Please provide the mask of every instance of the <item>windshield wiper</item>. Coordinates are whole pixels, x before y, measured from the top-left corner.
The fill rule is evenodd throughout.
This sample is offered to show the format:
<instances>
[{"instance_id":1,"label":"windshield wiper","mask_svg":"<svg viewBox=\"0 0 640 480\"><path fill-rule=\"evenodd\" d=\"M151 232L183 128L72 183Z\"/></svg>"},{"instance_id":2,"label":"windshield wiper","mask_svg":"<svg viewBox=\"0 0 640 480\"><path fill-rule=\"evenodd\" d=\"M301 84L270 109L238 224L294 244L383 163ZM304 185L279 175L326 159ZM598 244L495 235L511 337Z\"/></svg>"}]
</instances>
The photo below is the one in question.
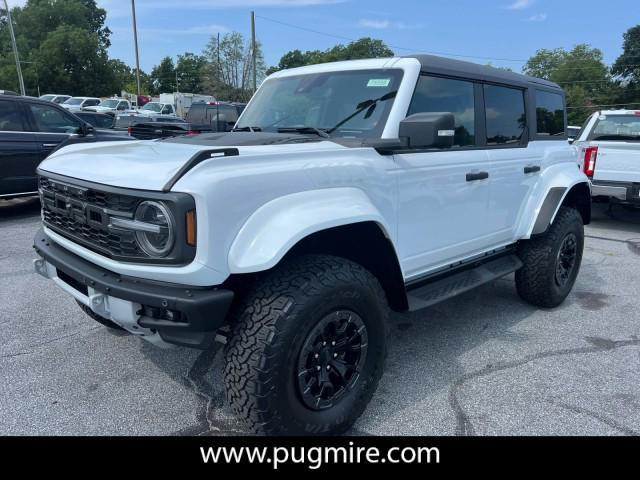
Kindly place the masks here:
<instances>
[{"instance_id":1,"label":"windshield wiper","mask_svg":"<svg viewBox=\"0 0 640 480\"><path fill-rule=\"evenodd\" d=\"M237 127L232 129L231 132L259 132L262 130L261 127L255 126L246 126L242 127Z\"/></svg>"},{"instance_id":2,"label":"windshield wiper","mask_svg":"<svg viewBox=\"0 0 640 480\"><path fill-rule=\"evenodd\" d=\"M286 127L278 128L277 131L279 133L286 133L290 132L301 133L313 133L321 137L326 138L330 138L329 133L325 130L310 126L303 126L301 127Z\"/></svg>"},{"instance_id":3,"label":"windshield wiper","mask_svg":"<svg viewBox=\"0 0 640 480\"><path fill-rule=\"evenodd\" d=\"M397 95L397 90L388 92L388 93L378 98L374 99L369 99L364 101L360 103L356 106L356 110L350 115L336 124L335 126L327 130L327 133L329 134L337 129L365 110L367 111L364 117L366 119L370 117L373 113L376 107L378 102L388 100L393 98Z\"/></svg>"}]
</instances>

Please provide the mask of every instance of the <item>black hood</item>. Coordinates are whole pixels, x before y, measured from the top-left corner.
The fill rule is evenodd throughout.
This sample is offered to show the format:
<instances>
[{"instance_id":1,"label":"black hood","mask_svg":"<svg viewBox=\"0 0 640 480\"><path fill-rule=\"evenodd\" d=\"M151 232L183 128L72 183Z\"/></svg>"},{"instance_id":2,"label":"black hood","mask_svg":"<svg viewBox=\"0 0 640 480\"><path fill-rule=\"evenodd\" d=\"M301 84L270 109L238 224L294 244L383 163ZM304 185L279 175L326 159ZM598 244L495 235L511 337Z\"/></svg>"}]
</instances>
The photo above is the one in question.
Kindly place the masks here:
<instances>
[{"instance_id":1,"label":"black hood","mask_svg":"<svg viewBox=\"0 0 640 480\"><path fill-rule=\"evenodd\" d=\"M181 143L208 146L253 146L279 144L316 142L324 140L331 140L312 135L284 133L260 132L221 132L219 133L207 133L190 136L183 136L164 139L162 142Z\"/></svg>"}]
</instances>

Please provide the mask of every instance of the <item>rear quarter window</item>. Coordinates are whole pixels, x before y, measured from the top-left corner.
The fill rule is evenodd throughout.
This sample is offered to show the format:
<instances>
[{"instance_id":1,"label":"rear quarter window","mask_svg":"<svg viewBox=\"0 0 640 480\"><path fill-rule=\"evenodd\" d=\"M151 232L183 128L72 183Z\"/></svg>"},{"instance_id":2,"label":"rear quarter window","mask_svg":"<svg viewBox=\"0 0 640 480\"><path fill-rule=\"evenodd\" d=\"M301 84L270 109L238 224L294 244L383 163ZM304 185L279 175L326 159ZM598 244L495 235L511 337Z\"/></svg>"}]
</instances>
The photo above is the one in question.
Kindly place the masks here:
<instances>
[{"instance_id":1,"label":"rear quarter window","mask_svg":"<svg viewBox=\"0 0 640 480\"><path fill-rule=\"evenodd\" d=\"M565 118L564 101L562 95L555 93L546 91L536 90L536 128L538 136L565 137Z\"/></svg>"}]
</instances>

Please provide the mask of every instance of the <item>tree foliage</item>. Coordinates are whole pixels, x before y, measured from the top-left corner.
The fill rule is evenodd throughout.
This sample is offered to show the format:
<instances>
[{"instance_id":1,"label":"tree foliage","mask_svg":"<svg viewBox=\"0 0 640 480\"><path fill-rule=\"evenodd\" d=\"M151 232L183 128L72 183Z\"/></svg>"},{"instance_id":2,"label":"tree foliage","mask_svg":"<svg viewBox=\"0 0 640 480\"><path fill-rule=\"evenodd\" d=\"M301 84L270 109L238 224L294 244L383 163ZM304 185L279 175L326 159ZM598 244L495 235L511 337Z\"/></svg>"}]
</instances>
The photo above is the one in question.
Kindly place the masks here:
<instances>
[{"instance_id":1,"label":"tree foliage","mask_svg":"<svg viewBox=\"0 0 640 480\"><path fill-rule=\"evenodd\" d=\"M338 44L331 48L323 51L317 50L307 51L303 52L297 49L285 53L281 58L277 66L272 67L265 73L270 74L279 70L293 68L308 65L337 61L370 58L377 58L394 56L394 52L381 40L364 37L345 45Z\"/></svg>"},{"instance_id":2,"label":"tree foliage","mask_svg":"<svg viewBox=\"0 0 640 480\"><path fill-rule=\"evenodd\" d=\"M618 102L637 108L640 106L640 24L627 30L623 35L623 52L617 59L613 65L611 71L615 75L621 80L620 92Z\"/></svg>"},{"instance_id":3,"label":"tree foliage","mask_svg":"<svg viewBox=\"0 0 640 480\"><path fill-rule=\"evenodd\" d=\"M38 84L41 92L67 93L75 95L109 95L119 91L116 76L109 65L107 49L110 45L109 37L111 32L105 25L106 11L98 7L95 0L28 0L25 6L12 8L16 37L27 93L35 96ZM0 86L18 91L18 82L5 11L0 22Z\"/></svg>"},{"instance_id":4,"label":"tree foliage","mask_svg":"<svg viewBox=\"0 0 640 480\"><path fill-rule=\"evenodd\" d=\"M528 60L523 69L524 73L558 83L565 91L567 102L569 123L580 125L593 110L597 109L596 105L609 104L615 101L618 94L619 85L614 80L607 66L603 60L603 56L601 51L586 44L580 44L568 51L561 48L539 50Z\"/></svg>"}]
</instances>

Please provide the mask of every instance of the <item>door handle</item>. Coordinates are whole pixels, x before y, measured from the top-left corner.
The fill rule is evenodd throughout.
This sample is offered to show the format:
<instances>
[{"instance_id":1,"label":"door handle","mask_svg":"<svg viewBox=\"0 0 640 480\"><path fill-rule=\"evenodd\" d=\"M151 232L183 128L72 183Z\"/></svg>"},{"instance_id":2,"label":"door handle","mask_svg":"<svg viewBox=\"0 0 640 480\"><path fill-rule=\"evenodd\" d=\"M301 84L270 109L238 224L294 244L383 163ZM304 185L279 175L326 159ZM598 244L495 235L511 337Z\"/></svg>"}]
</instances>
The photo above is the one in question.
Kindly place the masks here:
<instances>
[{"instance_id":1,"label":"door handle","mask_svg":"<svg viewBox=\"0 0 640 480\"><path fill-rule=\"evenodd\" d=\"M471 182L469 181L473 181L487 179L489 176L488 172L471 172L466 174L466 181Z\"/></svg>"},{"instance_id":2,"label":"door handle","mask_svg":"<svg viewBox=\"0 0 640 480\"><path fill-rule=\"evenodd\" d=\"M524 169L524 174L526 174L538 172L541 170L541 167L536 165L532 166L525 166Z\"/></svg>"},{"instance_id":3,"label":"door handle","mask_svg":"<svg viewBox=\"0 0 640 480\"><path fill-rule=\"evenodd\" d=\"M42 147L46 149L52 149L58 146L59 145L55 143L51 144L45 143L46 144L42 144Z\"/></svg>"}]
</instances>

